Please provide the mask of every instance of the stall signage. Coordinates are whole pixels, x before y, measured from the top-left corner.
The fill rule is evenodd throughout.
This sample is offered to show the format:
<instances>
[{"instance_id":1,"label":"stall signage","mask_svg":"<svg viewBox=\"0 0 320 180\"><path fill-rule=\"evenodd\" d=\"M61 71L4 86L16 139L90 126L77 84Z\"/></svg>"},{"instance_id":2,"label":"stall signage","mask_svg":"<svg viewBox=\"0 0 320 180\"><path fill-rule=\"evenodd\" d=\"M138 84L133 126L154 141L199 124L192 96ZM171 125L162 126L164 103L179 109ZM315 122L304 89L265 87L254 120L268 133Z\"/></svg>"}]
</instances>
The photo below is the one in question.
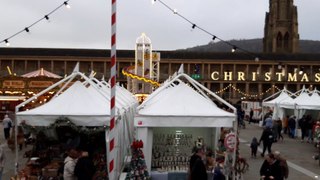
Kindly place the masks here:
<instances>
[{"instance_id":1,"label":"stall signage","mask_svg":"<svg viewBox=\"0 0 320 180\"><path fill-rule=\"evenodd\" d=\"M25 85L24 81L18 80L7 80L3 81L3 88L24 88L25 86Z\"/></svg>"},{"instance_id":2,"label":"stall signage","mask_svg":"<svg viewBox=\"0 0 320 180\"><path fill-rule=\"evenodd\" d=\"M30 81L29 83L29 87L38 88L45 88L50 86L54 83L51 81Z\"/></svg>"},{"instance_id":3,"label":"stall signage","mask_svg":"<svg viewBox=\"0 0 320 180\"><path fill-rule=\"evenodd\" d=\"M234 151L235 148L237 144L236 137L234 133L230 133L228 134L227 134L224 140L224 144L226 148L230 151Z\"/></svg>"}]
</instances>

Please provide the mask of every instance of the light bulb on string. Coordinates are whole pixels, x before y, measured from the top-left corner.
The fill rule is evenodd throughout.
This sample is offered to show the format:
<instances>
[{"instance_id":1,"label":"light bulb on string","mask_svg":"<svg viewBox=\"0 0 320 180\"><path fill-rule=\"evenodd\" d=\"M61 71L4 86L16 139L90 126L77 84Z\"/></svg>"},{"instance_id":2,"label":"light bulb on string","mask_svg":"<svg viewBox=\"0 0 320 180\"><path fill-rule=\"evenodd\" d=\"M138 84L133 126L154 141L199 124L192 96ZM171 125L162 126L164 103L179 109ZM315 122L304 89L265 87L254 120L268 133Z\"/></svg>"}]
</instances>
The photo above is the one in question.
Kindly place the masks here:
<instances>
[{"instance_id":1,"label":"light bulb on string","mask_svg":"<svg viewBox=\"0 0 320 180\"><path fill-rule=\"evenodd\" d=\"M11 45L10 44L8 40L9 39L5 39L4 41L7 47Z\"/></svg>"},{"instance_id":2,"label":"light bulb on string","mask_svg":"<svg viewBox=\"0 0 320 180\"><path fill-rule=\"evenodd\" d=\"M69 2L65 1L64 4L66 7L66 8L70 9L72 7L67 3Z\"/></svg>"},{"instance_id":3,"label":"light bulb on string","mask_svg":"<svg viewBox=\"0 0 320 180\"><path fill-rule=\"evenodd\" d=\"M196 25L197 24L193 24L192 27L192 29L195 29Z\"/></svg>"},{"instance_id":4,"label":"light bulb on string","mask_svg":"<svg viewBox=\"0 0 320 180\"><path fill-rule=\"evenodd\" d=\"M213 34L212 40L214 41L216 38L215 34L214 36Z\"/></svg>"},{"instance_id":5,"label":"light bulb on string","mask_svg":"<svg viewBox=\"0 0 320 180\"><path fill-rule=\"evenodd\" d=\"M173 9L174 14L175 14L179 13L177 11L177 9Z\"/></svg>"},{"instance_id":6,"label":"light bulb on string","mask_svg":"<svg viewBox=\"0 0 320 180\"><path fill-rule=\"evenodd\" d=\"M278 69L281 70L282 68L282 66L280 62L278 65Z\"/></svg>"},{"instance_id":7,"label":"light bulb on string","mask_svg":"<svg viewBox=\"0 0 320 180\"><path fill-rule=\"evenodd\" d=\"M29 28L27 26L24 30L28 33L29 32L30 32Z\"/></svg>"},{"instance_id":8,"label":"light bulb on string","mask_svg":"<svg viewBox=\"0 0 320 180\"><path fill-rule=\"evenodd\" d=\"M47 20L49 20L49 16L47 15L46 15L43 17Z\"/></svg>"},{"instance_id":9,"label":"light bulb on string","mask_svg":"<svg viewBox=\"0 0 320 180\"><path fill-rule=\"evenodd\" d=\"M231 51L232 53L236 51L237 47L235 46L234 45Z\"/></svg>"}]
</instances>

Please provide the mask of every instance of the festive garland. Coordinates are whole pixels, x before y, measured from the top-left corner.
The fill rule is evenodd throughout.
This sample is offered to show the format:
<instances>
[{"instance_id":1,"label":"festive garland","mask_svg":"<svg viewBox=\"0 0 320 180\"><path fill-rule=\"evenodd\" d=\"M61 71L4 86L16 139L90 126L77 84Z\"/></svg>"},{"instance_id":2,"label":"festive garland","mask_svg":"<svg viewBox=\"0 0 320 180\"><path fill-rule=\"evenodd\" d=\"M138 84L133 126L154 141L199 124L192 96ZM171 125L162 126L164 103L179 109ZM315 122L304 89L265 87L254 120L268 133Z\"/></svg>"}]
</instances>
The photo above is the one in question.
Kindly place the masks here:
<instances>
[{"instance_id":1,"label":"festive garland","mask_svg":"<svg viewBox=\"0 0 320 180\"><path fill-rule=\"evenodd\" d=\"M38 132L50 129L54 129L58 127L67 126L76 131L80 133L81 133L89 135L99 133L105 131L107 127L106 126L98 127L92 127L78 126L73 123L69 118L62 116L60 116L55 122L50 125L45 127L41 126L34 127L34 126L29 125L24 121L20 124L22 127L34 133L38 133Z\"/></svg>"}]
</instances>

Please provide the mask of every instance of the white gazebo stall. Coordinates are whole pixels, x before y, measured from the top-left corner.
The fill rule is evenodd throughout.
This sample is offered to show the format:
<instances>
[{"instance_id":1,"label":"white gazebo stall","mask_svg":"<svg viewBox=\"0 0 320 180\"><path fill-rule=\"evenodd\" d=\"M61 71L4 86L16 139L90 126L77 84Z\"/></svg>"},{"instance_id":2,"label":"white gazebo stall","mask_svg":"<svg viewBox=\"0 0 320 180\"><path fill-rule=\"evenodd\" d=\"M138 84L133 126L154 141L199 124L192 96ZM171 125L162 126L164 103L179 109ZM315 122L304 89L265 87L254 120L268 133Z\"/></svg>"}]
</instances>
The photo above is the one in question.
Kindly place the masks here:
<instances>
[{"instance_id":1,"label":"white gazebo stall","mask_svg":"<svg viewBox=\"0 0 320 180\"><path fill-rule=\"evenodd\" d=\"M146 99L137 109L137 114L134 119L134 124L136 128L136 138L143 140L144 144L143 150L145 154L145 158L148 170L156 176L157 170L169 172L178 171L185 174L188 167L188 161L196 141L201 138L204 145L214 149L218 140L220 131L220 127L227 127L231 128L235 126L236 115L218 107L212 100L216 100L236 112L234 107L202 85L184 73L180 73L163 84ZM165 179L166 177L161 177Z\"/></svg>"}]
</instances>

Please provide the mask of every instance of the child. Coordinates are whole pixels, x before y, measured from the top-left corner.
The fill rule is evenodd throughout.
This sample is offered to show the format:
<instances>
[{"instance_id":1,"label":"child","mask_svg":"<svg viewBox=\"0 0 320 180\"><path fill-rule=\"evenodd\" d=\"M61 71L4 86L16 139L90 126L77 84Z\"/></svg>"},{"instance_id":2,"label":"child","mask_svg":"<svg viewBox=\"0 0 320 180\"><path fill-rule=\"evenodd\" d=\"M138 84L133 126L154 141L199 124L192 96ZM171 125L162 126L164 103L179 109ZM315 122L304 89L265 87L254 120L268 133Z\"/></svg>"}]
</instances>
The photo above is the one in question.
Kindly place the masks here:
<instances>
[{"instance_id":1,"label":"child","mask_svg":"<svg viewBox=\"0 0 320 180\"><path fill-rule=\"evenodd\" d=\"M256 137L253 137L252 141L250 145L251 151L251 157L257 158L256 157L257 151L259 144Z\"/></svg>"}]
</instances>

